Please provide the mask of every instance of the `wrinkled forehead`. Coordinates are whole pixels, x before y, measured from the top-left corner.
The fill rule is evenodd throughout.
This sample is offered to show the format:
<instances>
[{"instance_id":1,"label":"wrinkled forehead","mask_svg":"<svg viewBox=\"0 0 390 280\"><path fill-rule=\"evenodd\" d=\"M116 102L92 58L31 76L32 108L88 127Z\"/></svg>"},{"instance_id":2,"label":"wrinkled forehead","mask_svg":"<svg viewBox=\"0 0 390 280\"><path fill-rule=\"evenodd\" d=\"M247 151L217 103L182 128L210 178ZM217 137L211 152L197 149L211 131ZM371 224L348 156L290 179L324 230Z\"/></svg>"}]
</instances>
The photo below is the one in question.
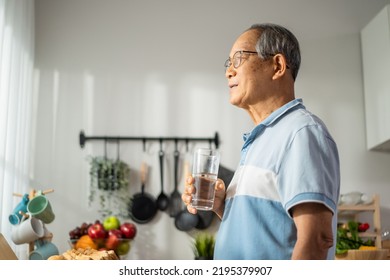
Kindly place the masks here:
<instances>
[{"instance_id":1,"label":"wrinkled forehead","mask_svg":"<svg viewBox=\"0 0 390 280\"><path fill-rule=\"evenodd\" d=\"M235 52L242 50L255 51L255 46L260 34L257 30L248 30L243 33L238 37L234 43L230 52L230 56L233 56Z\"/></svg>"}]
</instances>

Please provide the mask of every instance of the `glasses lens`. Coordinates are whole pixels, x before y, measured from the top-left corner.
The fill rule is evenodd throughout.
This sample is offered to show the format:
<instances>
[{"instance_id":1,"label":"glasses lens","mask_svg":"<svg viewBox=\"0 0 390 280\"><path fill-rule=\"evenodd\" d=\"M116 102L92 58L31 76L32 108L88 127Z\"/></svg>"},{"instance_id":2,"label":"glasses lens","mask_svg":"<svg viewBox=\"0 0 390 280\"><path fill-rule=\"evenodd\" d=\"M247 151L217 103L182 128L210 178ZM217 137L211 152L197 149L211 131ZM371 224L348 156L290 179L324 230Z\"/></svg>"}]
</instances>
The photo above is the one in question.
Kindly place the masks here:
<instances>
[{"instance_id":1,"label":"glasses lens","mask_svg":"<svg viewBox=\"0 0 390 280\"><path fill-rule=\"evenodd\" d=\"M231 66L231 62L229 57L225 62L224 64L225 70L226 72L227 68L229 68Z\"/></svg>"},{"instance_id":2,"label":"glasses lens","mask_svg":"<svg viewBox=\"0 0 390 280\"><path fill-rule=\"evenodd\" d=\"M234 68L238 68L241 64L242 52L239 51L235 53L233 57L233 64Z\"/></svg>"}]
</instances>

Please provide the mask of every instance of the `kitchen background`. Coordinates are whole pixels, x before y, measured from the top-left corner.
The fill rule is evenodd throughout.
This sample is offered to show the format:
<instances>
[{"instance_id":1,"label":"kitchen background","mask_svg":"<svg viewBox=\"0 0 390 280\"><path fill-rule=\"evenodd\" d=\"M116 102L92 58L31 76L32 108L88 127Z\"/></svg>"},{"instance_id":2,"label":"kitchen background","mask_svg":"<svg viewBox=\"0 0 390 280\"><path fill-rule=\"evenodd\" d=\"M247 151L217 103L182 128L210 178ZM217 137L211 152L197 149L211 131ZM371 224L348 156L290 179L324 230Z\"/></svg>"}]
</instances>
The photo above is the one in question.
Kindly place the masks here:
<instances>
[{"instance_id":1,"label":"kitchen background","mask_svg":"<svg viewBox=\"0 0 390 280\"><path fill-rule=\"evenodd\" d=\"M390 0L283 0L199 1L173 0L162 1L112 0L35 0L35 64L34 79L35 111L31 168L31 187L37 189L55 189L49 197L57 218L48 227L54 234L53 240L61 252L69 249L68 232L83 222L92 222L100 218L98 202L89 207L89 167L88 156L103 156L105 144L101 141L88 141L82 149L79 144L79 134L82 129L87 135L169 137L213 137L218 131L220 139L221 164L234 171L238 162L242 141L242 133L249 131L253 125L246 112L230 105L223 64L236 37L251 24L261 22L275 22L288 27L300 40L302 55L302 66L296 82L296 96L302 98L308 108L323 119L338 144L341 164L341 192L359 191L371 194L381 194L382 229L390 229L390 153L369 151L366 147L363 72L360 38L360 31ZM151 222L137 226L138 232L127 258L132 259L193 259L191 238L197 231L184 232L177 230L169 213L159 211ZM129 195L140 191L140 166L144 160L150 167L145 191L156 197L160 194L159 142L147 142L145 152L141 141L120 142L120 159L130 166ZM164 192L169 195L173 190L173 142L165 142ZM181 164L189 157L194 147L206 143L191 143L188 149L180 142ZM116 158L118 145L108 142L107 157ZM215 218L207 231L216 234L219 222ZM180 190L182 190L184 177L180 171Z\"/></svg>"}]
</instances>

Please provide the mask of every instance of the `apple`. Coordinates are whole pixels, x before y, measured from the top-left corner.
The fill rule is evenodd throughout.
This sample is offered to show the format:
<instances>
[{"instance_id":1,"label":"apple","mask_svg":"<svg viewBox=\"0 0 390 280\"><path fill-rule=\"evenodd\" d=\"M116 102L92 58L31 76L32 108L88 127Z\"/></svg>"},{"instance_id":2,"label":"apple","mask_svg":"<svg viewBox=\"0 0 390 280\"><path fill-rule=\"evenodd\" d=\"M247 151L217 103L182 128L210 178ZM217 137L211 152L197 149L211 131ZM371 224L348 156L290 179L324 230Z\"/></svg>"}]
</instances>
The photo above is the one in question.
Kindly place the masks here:
<instances>
[{"instance_id":1,"label":"apple","mask_svg":"<svg viewBox=\"0 0 390 280\"><path fill-rule=\"evenodd\" d=\"M120 231L121 231L124 238L130 239L134 239L134 238L136 235L137 231L136 227L133 223L125 222L120 227Z\"/></svg>"},{"instance_id":2,"label":"apple","mask_svg":"<svg viewBox=\"0 0 390 280\"><path fill-rule=\"evenodd\" d=\"M129 241L122 241L117 247L115 251L117 255L126 255L130 250L131 246Z\"/></svg>"},{"instance_id":3,"label":"apple","mask_svg":"<svg viewBox=\"0 0 390 280\"><path fill-rule=\"evenodd\" d=\"M93 239L104 239L107 235L107 231L106 231L101 223L96 223L89 226L88 231L88 235Z\"/></svg>"},{"instance_id":4,"label":"apple","mask_svg":"<svg viewBox=\"0 0 390 280\"><path fill-rule=\"evenodd\" d=\"M119 229L120 225L120 223L119 219L115 216L108 216L103 222L103 226L106 231L108 231L114 229Z\"/></svg>"},{"instance_id":5,"label":"apple","mask_svg":"<svg viewBox=\"0 0 390 280\"><path fill-rule=\"evenodd\" d=\"M114 234L110 234L105 243L105 247L108 249L110 249L115 250L118 246L120 243L120 238L116 235Z\"/></svg>"},{"instance_id":6,"label":"apple","mask_svg":"<svg viewBox=\"0 0 390 280\"><path fill-rule=\"evenodd\" d=\"M112 235L116 235L118 238L122 238L123 236L122 231L118 229L113 229L108 231L108 236Z\"/></svg>"}]
</instances>

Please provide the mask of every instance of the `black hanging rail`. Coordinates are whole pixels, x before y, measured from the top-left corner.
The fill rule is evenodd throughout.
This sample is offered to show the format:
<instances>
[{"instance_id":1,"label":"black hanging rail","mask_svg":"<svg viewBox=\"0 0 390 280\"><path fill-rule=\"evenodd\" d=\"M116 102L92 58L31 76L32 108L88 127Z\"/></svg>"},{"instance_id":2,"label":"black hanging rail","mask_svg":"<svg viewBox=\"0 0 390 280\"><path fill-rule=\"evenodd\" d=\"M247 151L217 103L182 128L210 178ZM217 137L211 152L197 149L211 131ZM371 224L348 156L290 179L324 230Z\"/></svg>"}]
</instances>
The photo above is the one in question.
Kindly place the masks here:
<instances>
[{"instance_id":1,"label":"black hanging rail","mask_svg":"<svg viewBox=\"0 0 390 280\"><path fill-rule=\"evenodd\" d=\"M86 142L91 140L114 141L118 142L119 141L143 141L144 145L148 141L158 141L162 142L167 141L185 141L186 143L191 142L202 142L206 141L210 143L214 143L215 146L218 150L219 144L219 136L217 131L213 138L207 138L185 137L138 137L116 136L86 136L84 132L85 131L81 131L79 135L79 139L80 147L84 148Z\"/></svg>"}]
</instances>

